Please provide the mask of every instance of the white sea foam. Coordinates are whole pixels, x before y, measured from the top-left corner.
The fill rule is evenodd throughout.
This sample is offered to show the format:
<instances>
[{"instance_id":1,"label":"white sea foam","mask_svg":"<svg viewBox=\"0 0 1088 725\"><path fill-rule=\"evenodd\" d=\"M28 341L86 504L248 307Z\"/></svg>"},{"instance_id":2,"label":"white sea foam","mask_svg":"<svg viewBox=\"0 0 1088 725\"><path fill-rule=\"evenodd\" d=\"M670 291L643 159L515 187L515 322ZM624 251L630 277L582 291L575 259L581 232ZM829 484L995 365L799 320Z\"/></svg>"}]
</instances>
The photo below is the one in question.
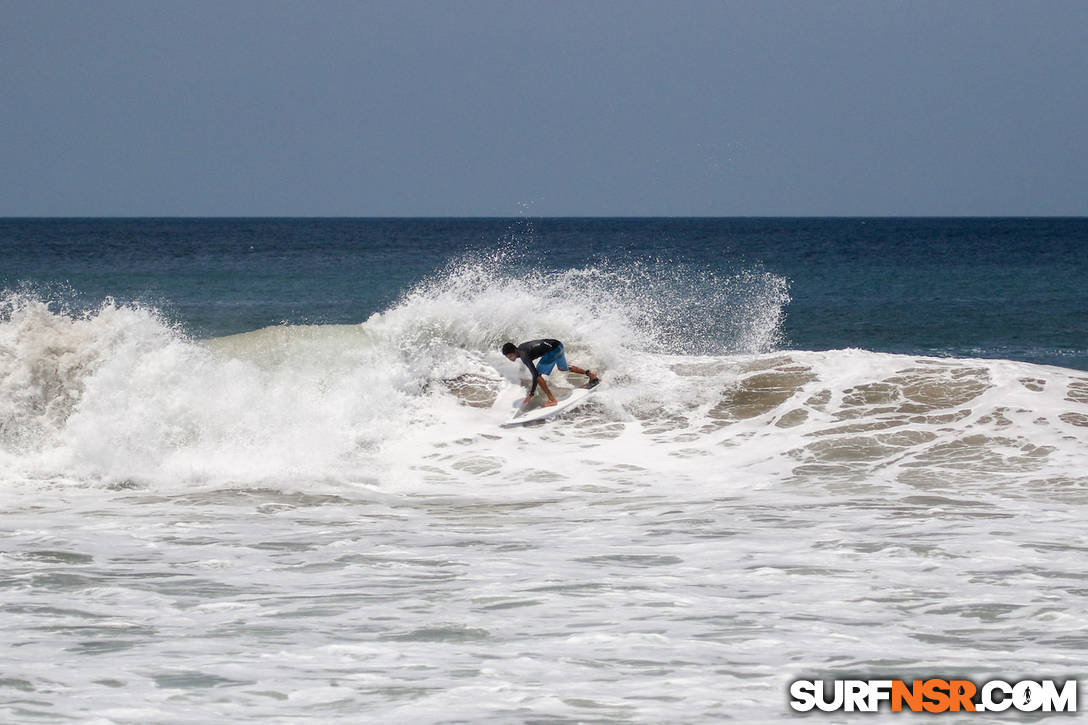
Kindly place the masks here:
<instances>
[{"instance_id":1,"label":"white sea foam","mask_svg":"<svg viewBox=\"0 0 1088 725\"><path fill-rule=\"evenodd\" d=\"M642 469L701 478L758 465L765 476L848 481L904 481L937 486L943 481L1060 477L1076 470L1084 424L1085 374L1007 361L921 359L856 351L763 353L777 333L784 292L779 281L748 277L727 293L749 304L750 320L730 323L729 355L679 354L709 335L697 308L686 327L672 318L693 305L682 295L659 312L629 279L616 286L617 272L573 271L535 277L530 294L523 279L498 277L485 265L463 265L411 292L394 308L359 325L280 326L205 342L188 339L150 310L107 303L91 313L70 316L32 298L9 299L0 331L1 451L4 478L178 487L325 480L390 485L397 481L459 480L465 471L503 476L527 463L518 441L545 439L553 446L593 444L607 463L637 460ZM607 382L593 405L559 424L495 435L527 373L497 352L501 342L545 335L562 337L572 362L602 371ZM473 441L449 451L450 438ZM530 467L555 469L572 464L564 462Z\"/></svg>"},{"instance_id":2,"label":"white sea foam","mask_svg":"<svg viewBox=\"0 0 1088 725\"><path fill-rule=\"evenodd\" d=\"M210 341L192 341L148 309L107 303L85 314L70 314L33 298L8 297L0 329L0 467L4 497L0 712L6 721L185 722L372 721L395 722L698 722L786 720L785 683L798 676L1074 675L1085 645L1084 518L1088 504L1088 373L1007 361L923 358L850 350L820 352L773 350L786 295L783 280L757 274L670 280L677 297L657 306L645 269L583 270L514 277L487 261L457 265L359 326L274 327ZM499 343L541 336L564 339L570 362L600 370L605 381L588 404L553 422L511 430L498 428L524 390L523 371L497 353ZM724 324L701 317L731 300L738 308ZM718 291L713 305L693 298Z\"/></svg>"},{"instance_id":3,"label":"white sea foam","mask_svg":"<svg viewBox=\"0 0 1088 725\"><path fill-rule=\"evenodd\" d=\"M777 340L785 282L768 274L688 279L674 270L644 266L502 276L493 259L457 265L408 293L399 305L359 325L275 327L202 343L187 338L150 309L105 302L99 309L73 315L32 297L8 296L0 328L0 382L4 400L0 415L0 445L5 477L108 482L226 483L325 477L354 481L360 469L382 464L379 447L443 422L436 412L450 395L441 382L462 379L464 391L482 383L484 396L504 380L516 382L520 373L496 352L501 341L528 336L559 336L582 365L605 366L618 380L646 378L642 368L654 365L652 353L693 346L758 352ZM728 300L747 307L711 324L709 303L696 304L693 290L705 292L719 308ZM669 301L656 304L653 287L668 284L679 288Z\"/></svg>"}]
</instances>

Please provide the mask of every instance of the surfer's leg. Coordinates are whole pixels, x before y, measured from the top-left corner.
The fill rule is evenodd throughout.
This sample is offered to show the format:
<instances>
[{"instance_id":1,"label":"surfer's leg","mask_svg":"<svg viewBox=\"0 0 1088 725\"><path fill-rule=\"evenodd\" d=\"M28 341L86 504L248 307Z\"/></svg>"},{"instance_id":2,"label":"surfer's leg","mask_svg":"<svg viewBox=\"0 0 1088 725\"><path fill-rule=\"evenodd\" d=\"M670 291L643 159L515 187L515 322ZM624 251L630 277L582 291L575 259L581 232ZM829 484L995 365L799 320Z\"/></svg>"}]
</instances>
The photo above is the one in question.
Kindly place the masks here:
<instances>
[{"instance_id":1,"label":"surfer's leg","mask_svg":"<svg viewBox=\"0 0 1088 725\"><path fill-rule=\"evenodd\" d=\"M543 377L538 378L538 384L547 397L548 400L542 404L542 407L549 407L557 405L557 401Z\"/></svg>"},{"instance_id":2,"label":"surfer's leg","mask_svg":"<svg viewBox=\"0 0 1088 725\"><path fill-rule=\"evenodd\" d=\"M599 377L589 369L584 369L573 365L569 365L569 371L578 374L582 374L587 376L591 381L595 380Z\"/></svg>"},{"instance_id":3,"label":"surfer's leg","mask_svg":"<svg viewBox=\"0 0 1088 725\"><path fill-rule=\"evenodd\" d=\"M549 362L554 364L562 371L585 375L589 378L591 382L597 379L597 376L589 370L568 364L565 355L562 344L557 349L541 358L542 362L545 358L549 358Z\"/></svg>"}]
</instances>

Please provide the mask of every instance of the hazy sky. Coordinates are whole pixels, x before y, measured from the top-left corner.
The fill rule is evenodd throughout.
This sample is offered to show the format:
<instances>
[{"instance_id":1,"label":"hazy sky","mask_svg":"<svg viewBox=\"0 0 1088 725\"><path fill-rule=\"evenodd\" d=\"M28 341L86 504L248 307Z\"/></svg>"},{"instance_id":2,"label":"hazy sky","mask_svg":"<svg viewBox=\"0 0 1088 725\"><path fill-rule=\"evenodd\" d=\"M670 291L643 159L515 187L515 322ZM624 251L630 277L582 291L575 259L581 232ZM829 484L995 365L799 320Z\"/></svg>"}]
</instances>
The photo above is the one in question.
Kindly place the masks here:
<instances>
[{"instance_id":1,"label":"hazy sky","mask_svg":"<svg viewBox=\"0 0 1088 725\"><path fill-rule=\"evenodd\" d=\"M239 0L0 0L0 215L385 216L442 215L1087 215L1088 205L1088 1L1018 0L715 2L473 1L386 2Z\"/></svg>"}]
</instances>

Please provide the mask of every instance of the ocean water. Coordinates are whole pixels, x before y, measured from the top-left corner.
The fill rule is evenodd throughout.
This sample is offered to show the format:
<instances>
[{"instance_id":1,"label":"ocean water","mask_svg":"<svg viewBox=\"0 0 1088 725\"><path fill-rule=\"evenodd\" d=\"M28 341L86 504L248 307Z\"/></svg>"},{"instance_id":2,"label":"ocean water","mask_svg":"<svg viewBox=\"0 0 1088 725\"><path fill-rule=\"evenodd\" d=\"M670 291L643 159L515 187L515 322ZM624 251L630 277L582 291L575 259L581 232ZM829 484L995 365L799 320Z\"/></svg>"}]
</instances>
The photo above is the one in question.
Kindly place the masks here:
<instances>
[{"instance_id":1,"label":"ocean water","mask_svg":"<svg viewBox=\"0 0 1088 725\"><path fill-rule=\"evenodd\" d=\"M1088 293L1088 219L950 219L0 220L0 721L16 723L696 723L789 721L788 682L843 677L1088 678ZM563 339L571 363L599 371L604 382L588 403L557 420L513 429L499 428L523 395L528 376L498 353L500 343L545 336ZM819 716L822 722L919 720L889 712L881 716ZM556 374L556 388L582 382ZM1036 721L1009 711L1001 721Z\"/></svg>"}]
</instances>

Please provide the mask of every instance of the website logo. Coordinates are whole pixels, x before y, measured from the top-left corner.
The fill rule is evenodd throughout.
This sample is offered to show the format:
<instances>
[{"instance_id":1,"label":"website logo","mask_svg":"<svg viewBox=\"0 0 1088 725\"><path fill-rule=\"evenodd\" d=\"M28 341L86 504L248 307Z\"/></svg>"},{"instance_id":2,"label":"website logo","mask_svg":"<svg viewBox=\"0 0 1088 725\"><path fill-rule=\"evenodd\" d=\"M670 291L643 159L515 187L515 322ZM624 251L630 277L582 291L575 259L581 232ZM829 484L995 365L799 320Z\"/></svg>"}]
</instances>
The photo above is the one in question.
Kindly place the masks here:
<instances>
[{"instance_id":1,"label":"website logo","mask_svg":"<svg viewBox=\"0 0 1088 725\"><path fill-rule=\"evenodd\" d=\"M1011 709L1021 712L1077 712L1078 680L1069 680L1059 683L1054 680L1023 680L1015 682L993 680L978 684L968 680L930 678L923 680L860 679L824 680L798 680L791 683L789 689L791 708L799 713L817 710L827 712L878 712L885 704L893 712L1002 712Z\"/></svg>"}]
</instances>

